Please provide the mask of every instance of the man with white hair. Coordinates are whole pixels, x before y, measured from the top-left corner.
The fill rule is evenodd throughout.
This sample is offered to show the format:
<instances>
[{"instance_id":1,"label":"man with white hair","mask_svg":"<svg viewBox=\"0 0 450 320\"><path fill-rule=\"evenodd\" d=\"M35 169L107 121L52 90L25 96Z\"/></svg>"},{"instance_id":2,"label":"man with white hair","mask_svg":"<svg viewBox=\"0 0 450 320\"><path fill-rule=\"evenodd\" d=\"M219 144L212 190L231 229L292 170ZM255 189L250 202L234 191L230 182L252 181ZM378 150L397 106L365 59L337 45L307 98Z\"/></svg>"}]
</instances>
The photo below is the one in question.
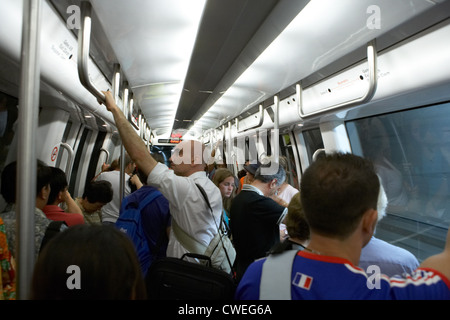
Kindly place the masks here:
<instances>
[{"instance_id":1,"label":"man with white hair","mask_svg":"<svg viewBox=\"0 0 450 320\"><path fill-rule=\"evenodd\" d=\"M368 244L362 249L359 263L359 267L365 270L374 265L379 267L381 273L391 277L395 275L400 275L406 273L410 274L419 267L419 263L416 257L410 252L404 249L372 236L372 237ZM388 204L388 200L380 178L380 189L377 206L378 216L378 223L386 214L386 209Z\"/></svg>"}]
</instances>

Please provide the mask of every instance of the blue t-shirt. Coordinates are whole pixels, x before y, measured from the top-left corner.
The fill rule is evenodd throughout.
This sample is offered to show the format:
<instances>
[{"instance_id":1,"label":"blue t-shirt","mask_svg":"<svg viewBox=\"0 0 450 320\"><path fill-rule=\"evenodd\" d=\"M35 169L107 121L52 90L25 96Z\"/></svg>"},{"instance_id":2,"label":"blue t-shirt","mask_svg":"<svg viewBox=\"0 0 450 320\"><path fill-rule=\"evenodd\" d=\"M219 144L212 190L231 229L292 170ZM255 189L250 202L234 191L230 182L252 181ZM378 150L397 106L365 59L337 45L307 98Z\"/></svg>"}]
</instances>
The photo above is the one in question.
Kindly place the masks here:
<instances>
[{"instance_id":1,"label":"blue t-shirt","mask_svg":"<svg viewBox=\"0 0 450 320\"><path fill-rule=\"evenodd\" d=\"M303 251L297 253L293 263L291 278L291 294L293 300L316 300L320 299L331 300L390 300L423 299L435 300L440 299L450 299L450 282L445 276L434 270L428 269L418 269L410 275L403 277L394 277L390 278L384 275L377 277L375 272L371 274L355 266L347 260L342 258L319 255ZM262 267L266 259L261 259L251 264L240 282L236 292L235 298L239 300L259 300ZM278 277L287 276L278 273Z\"/></svg>"}]
</instances>

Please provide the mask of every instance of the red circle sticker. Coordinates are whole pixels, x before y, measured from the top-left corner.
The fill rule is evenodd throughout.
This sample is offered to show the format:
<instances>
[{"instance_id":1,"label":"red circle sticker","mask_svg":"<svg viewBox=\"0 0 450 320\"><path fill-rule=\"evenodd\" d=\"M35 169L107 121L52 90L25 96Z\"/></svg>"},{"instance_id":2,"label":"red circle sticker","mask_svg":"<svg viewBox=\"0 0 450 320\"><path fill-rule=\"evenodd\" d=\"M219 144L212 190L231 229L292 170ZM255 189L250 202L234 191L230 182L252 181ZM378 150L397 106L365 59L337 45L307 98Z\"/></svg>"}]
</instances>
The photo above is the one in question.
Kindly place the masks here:
<instances>
[{"instance_id":1,"label":"red circle sticker","mask_svg":"<svg viewBox=\"0 0 450 320\"><path fill-rule=\"evenodd\" d=\"M55 161L58 153L58 147L54 147L51 154L51 161Z\"/></svg>"}]
</instances>

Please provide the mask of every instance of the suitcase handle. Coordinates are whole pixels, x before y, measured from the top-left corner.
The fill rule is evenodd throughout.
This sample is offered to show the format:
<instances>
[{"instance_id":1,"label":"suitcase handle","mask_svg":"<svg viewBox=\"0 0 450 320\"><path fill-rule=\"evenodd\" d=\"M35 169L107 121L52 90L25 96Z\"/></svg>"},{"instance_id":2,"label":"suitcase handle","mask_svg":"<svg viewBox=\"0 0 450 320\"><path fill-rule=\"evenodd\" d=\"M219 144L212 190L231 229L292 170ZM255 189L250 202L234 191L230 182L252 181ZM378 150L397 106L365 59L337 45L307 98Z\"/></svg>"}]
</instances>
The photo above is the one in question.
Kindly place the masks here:
<instances>
[{"instance_id":1,"label":"suitcase handle","mask_svg":"<svg viewBox=\"0 0 450 320\"><path fill-rule=\"evenodd\" d=\"M185 253L181 258L182 261L186 255L188 257L204 260L207 260L207 263L209 263L209 266L212 266L211 258L208 256L200 254L194 253Z\"/></svg>"}]
</instances>

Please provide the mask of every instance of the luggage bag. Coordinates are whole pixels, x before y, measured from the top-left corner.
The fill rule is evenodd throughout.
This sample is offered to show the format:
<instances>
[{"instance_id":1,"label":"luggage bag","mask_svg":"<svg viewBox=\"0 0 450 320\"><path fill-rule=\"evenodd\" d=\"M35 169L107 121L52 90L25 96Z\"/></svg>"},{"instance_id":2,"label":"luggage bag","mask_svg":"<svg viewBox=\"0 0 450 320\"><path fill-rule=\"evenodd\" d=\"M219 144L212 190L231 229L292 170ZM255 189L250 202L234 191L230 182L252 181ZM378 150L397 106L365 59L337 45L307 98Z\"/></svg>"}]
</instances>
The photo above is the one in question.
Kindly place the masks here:
<instances>
[{"instance_id":1,"label":"luggage bag","mask_svg":"<svg viewBox=\"0 0 450 320\"><path fill-rule=\"evenodd\" d=\"M198 254L188 253L179 258L168 257L154 261L150 267L146 276L146 282L148 298L155 300L229 300L233 299L236 287L235 282L230 274L212 267L210 257ZM206 265L184 260L184 256L200 259L204 259L208 261Z\"/></svg>"}]
</instances>

